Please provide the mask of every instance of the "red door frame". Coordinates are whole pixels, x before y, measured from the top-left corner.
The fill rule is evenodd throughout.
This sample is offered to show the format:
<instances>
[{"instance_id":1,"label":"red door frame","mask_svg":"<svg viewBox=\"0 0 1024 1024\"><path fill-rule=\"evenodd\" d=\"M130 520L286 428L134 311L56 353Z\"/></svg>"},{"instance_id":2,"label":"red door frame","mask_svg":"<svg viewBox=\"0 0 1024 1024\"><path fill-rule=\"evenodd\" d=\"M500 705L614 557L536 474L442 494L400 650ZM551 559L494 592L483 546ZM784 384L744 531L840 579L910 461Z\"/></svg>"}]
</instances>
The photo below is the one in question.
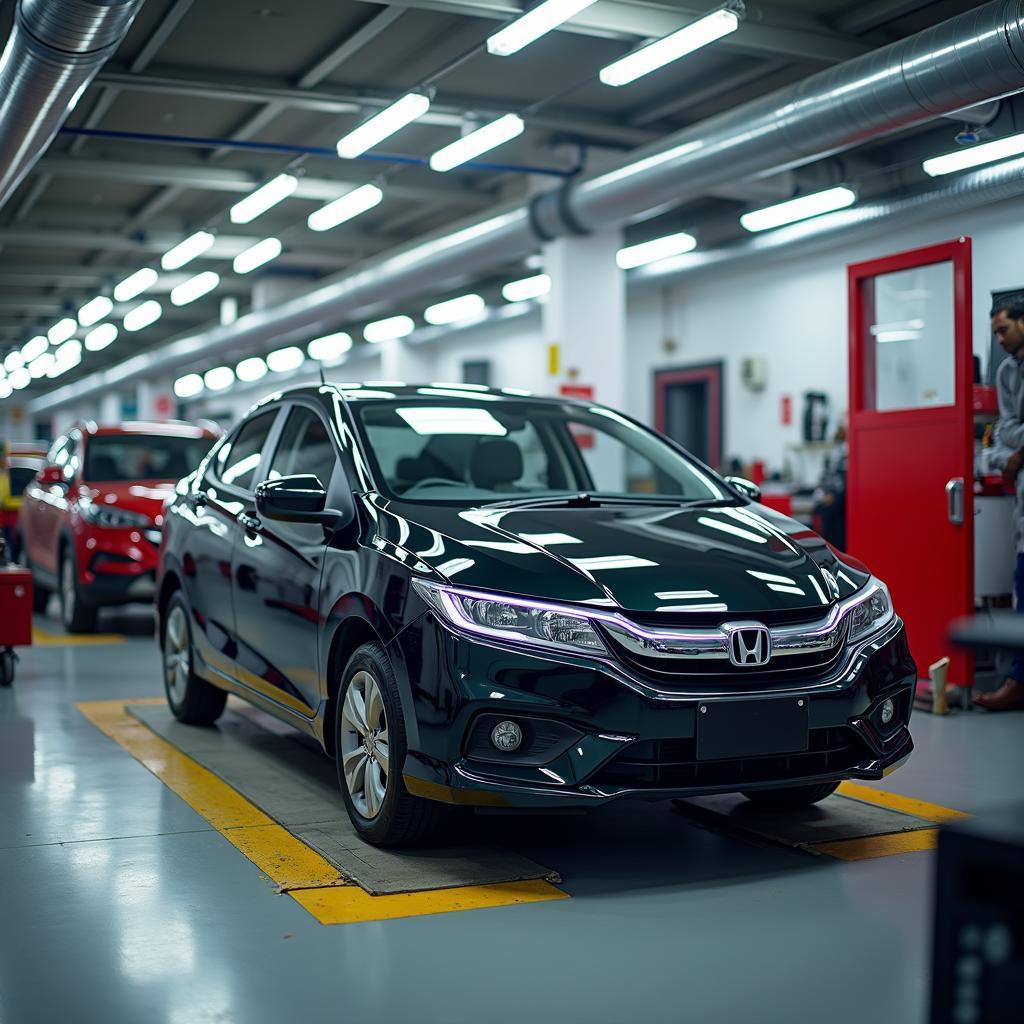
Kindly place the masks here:
<instances>
[{"instance_id":1,"label":"red door frame","mask_svg":"<svg viewBox=\"0 0 1024 1024\"><path fill-rule=\"evenodd\" d=\"M708 462L711 467L716 468L722 465L723 433L723 423L722 408L724 404L722 390L723 364L719 362L694 366L654 371L655 402L655 428L662 433L666 433L666 390L673 385L700 382L708 383Z\"/></svg>"},{"instance_id":2,"label":"red door frame","mask_svg":"<svg viewBox=\"0 0 1024 1024\"><path fill-rule=\"evenodd\" d=\"M849 349L849 425L848 480L853 483L865 469L857 463L859 454L855 442L858 427L878 428L949 423L951 418L962 417L961 446L959 452L960 473L963 477L963 522L966 564L961 595L962 614L972 614L974 605L974 523L973 474L974 452L972 390L973 383L972 308L972 259L970 238L961 238L848 266ZM875 396L874 363L866 343L868 304L861 301L863 283L875 276L945 262L952 263L954 282L954 343L955 347L954 406L882 412L871 410ZM848 533L851 551L854 556L857 530L853 519L858 515L872 518L878 529L877 510L858 508L854 495L848 489ZM969 685L973 682L973 664L967 655L952 653L950 680ZM929 586L927 567L923 564L921 586ZM945 552L924 553L940 562ZM909 510L896 509L893 514L914 514ZM928 666L918 665L922 674Z\"/></svg>"}]
</instances>

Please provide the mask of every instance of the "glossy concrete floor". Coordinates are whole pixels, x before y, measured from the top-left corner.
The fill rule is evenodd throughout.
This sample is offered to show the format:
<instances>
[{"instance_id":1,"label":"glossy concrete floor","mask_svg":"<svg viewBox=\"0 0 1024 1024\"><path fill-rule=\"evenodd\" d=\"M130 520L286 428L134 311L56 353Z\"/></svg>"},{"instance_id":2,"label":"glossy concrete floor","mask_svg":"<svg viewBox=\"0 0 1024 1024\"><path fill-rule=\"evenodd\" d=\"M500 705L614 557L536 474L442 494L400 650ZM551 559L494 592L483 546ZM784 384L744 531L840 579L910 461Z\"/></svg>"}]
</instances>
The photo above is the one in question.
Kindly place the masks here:
<instances>
[{"instance_id":1,"label":"glossy concrete floor","mask_svg":"<svg viewBox=\"0 0 1024 1024\"><path fill-rule=\"evenodd\" d=\"M921 1024L926 1012L932 853L915 853L851 863L747 844L696 828L660 805L623 805L586 818L516 820L486 826L511 846L562 871L569 900L330 927L321 926L292 900L275 894L258 870L193 810L75 710L75 701L160 695L158 660L145 617L117 614L100 625L130 634L117 645L37 645L23 653L17 683L0 698L0 1024L62 1021L148 1023L324 1021L616 1024L628 1022L800 1022ZM909 764L884 784L894 791L969 812L1020 800L1024 766L1024 715L975 712L940 719L918 714L914 727L918 750Z\"/></svg>"}]
</instances>

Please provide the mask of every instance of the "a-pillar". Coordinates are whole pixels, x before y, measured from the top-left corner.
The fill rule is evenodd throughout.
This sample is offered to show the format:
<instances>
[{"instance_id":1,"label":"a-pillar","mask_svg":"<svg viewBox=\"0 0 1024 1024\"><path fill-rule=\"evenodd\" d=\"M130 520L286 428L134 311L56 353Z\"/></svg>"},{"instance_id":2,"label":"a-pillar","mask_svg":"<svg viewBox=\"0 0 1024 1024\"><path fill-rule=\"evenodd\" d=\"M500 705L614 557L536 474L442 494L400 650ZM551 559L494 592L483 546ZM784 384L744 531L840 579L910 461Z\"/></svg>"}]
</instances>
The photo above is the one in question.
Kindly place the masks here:
<instances>
[{"instance_id":1,"label":"a-pillar","mask_svg":"<svg viewBox=\"0 0 1024 1024\"><path fill-rule=\"evenodd\" d=\"M551 289L543 307L542 324L549 357L548 378L551 393L593 398L600 403L619 408L624 407L626 394L625 277L616 262L616 254L622 245L621 231L610 231L592 235L559 238L545 245L543 250L544 270L551 279Z\"/></svg>"}]
</instances>

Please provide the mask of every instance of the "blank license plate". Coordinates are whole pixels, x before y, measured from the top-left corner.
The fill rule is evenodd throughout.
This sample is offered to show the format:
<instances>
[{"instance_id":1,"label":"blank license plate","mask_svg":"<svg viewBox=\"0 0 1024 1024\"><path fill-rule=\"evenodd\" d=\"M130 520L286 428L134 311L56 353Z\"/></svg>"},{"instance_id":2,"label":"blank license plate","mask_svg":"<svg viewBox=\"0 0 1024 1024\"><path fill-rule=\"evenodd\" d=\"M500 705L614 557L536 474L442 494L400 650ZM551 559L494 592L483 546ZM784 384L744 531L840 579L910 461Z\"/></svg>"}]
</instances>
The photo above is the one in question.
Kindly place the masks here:
<instances>
[{"instance_id":1,"label":"blank license plate","mask_svg":"<svg viewBox=\"0 0 1024 1024\"><path fill-rule=\"evenodd\" d=\"M696 727L696 750L698 760L726 759L807 751L809 744L807 698L792 697L767 700L709 702L698 707ZM707 709L701 714L700 707Z\"/></svg>"}]
</instances>

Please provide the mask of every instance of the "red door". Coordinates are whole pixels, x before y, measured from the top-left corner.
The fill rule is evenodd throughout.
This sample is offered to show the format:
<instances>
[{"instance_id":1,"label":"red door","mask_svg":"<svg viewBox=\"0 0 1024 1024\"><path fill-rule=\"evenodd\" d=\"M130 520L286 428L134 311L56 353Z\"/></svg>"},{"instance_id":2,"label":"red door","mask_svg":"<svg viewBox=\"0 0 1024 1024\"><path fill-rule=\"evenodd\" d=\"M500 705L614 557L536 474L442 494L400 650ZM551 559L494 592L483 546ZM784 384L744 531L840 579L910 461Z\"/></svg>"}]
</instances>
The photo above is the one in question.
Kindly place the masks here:
<instances>
[{"instance_id":1,"label":"red door","mask_svg":"<svg viewBox=\"0 0 1024 1024\"><path fill-rule=\"evenodd\" d=\"M850 408L847 496L849 552L865 561L890 587L897 612L906 621L909 643L923 677L932 663L947 654L950 658L949 681L970 686L973 668L968 655L951 647L945 637L951 620L973 612L973 448L971 312L971 242L965 238L848 267Z\"/></svg>"}]
</instances>

